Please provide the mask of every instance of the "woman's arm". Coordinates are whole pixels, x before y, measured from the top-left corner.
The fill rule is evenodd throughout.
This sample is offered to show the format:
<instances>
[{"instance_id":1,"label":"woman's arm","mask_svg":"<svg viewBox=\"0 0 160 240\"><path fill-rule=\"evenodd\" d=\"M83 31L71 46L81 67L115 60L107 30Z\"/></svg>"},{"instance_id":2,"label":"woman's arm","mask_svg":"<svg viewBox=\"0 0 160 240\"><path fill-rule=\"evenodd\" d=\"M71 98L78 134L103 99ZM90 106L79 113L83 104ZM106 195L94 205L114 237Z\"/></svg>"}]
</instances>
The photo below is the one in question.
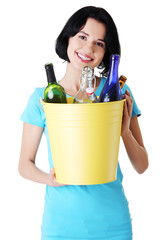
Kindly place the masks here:
<instances>
[{"instance_id":1,"label":"woman's arm","mask_svg":"<svg viewBox=\"0 0 160 240\"><path fill-rule=\"evenodd\" d=\"M65 185L56 182L55 174L53 168L51 169L50 174L44 172L38 168L35 164L36 154L39 146L43 131L43 128L27 123L24 123L23 127L23 131L21 149L20 157L19 162L19 168L18 168L20 175L27 179L40 183L55 187L63 186Z\"/></svg>"},{"instance_id":2,"label":"woman's arm","mask_svg":"<svg viewBox=\"0 0 160 240\"><path fill-rule=\"evenodd\" d=\"M133 101L130 94L128 90L127 90L125 94L126 101L124 104L124 108L122 125L122 129L121 134L127 153L132 164L136 171L141 174L148 168L148 157L147 152L144 146L142 137L139 125L137 116L135 116L131 118L132 111Z\"/></svg>"}]
</instances>

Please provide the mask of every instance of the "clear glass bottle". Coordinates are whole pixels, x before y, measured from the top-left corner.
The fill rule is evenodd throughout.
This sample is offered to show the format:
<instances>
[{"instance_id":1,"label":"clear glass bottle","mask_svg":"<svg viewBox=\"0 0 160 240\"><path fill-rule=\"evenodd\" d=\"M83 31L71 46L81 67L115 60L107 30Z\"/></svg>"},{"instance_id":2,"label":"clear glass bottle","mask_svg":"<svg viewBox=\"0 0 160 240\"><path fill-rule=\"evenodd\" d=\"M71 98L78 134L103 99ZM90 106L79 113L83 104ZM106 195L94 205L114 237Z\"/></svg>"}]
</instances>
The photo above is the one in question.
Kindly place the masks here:
<instances>
[{"instance_id":1,"label":"clear glass bottle","mask_svg":"<svg viewBox=\"0 0 160 240\"><path fill-rule=\"evenodd\" d=\"M48 63L44 65L46 66L45 67L47 76L48 86L45 88L44 93L44 101L50 103L67 103L67 100L65 91L62 86L59 85L56 81L55 73L54 72L53 65L52 63Z\"/></svg>"},{"instance_id":2,"label":"clear glass bottle","mask_svg":"<svg viewBox=\"0 0 160 240\"><path fill-rule=\"evenodd\" d=\"M77 93L74 98L73 103L96 103L98 102L96 94L95 95L96 78L93 72L93 69L89 66L85 66L82 71L82 73L80 77L80 88L78 92Z\"/></svg>"},{"instance_id":3,"label":"clear glass bottle","mask_svg":"<svg viewBox=\"0 0 160 240\"><path fill-rule=\"evenodd\" d=\"M123 99L123 97L119 82L118 76L118 72L119 62L120 56L116 54L112 54L110 58L110 65L108 77L106 82L102 90L99 98L99 102L104 102L115 101Z\"/></svg>"}]
</instances>

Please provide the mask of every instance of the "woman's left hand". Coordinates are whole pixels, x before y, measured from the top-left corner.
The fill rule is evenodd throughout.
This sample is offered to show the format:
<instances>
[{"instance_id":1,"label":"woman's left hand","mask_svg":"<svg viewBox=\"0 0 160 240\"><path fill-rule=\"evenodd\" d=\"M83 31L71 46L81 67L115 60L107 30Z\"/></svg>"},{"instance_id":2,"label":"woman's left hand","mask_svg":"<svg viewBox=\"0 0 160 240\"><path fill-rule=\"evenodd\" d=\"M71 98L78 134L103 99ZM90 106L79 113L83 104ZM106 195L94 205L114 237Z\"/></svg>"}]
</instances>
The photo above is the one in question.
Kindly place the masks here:
<instances>
[{"instance_id":1,"label":"woman's left hand","mask_svg":"<svg viewBox=\"0 0 160 240\"><path fill-rule=\"evenodd\" d=\"M132 99L129 91L127 90L126 89L125 96L124 94L126 101L124 103L123 115L122 122L121 134L122 138L125 134L129 133L130 129L130 124L132 112L133 103L133 99Z\"/></svg>"}]
</instances>

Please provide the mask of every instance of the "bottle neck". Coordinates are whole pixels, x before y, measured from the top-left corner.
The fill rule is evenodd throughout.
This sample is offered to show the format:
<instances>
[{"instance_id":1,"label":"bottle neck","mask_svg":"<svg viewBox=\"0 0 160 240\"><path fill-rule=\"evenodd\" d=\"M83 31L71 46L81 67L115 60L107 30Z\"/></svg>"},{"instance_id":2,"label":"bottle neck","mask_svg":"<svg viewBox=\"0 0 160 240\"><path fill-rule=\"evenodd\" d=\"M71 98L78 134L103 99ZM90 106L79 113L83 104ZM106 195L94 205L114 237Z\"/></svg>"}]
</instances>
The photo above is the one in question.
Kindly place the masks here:
<instances>
[{"instance_id":1,"label":"bottle neck","mask_svg":"<svg viewBox=\"0 0 160 240\"><path fill-rule=\"evenodd\" d=\"M87 77L81 76L81 81L80 88L83 92L87 87Z\"/></svg>"},{"instance_id":2,"label":"bottle neck","mask_svg":"<svg viewBox=\"0 0 160 240\"><path fill-rule=\"evenodd\" d=\"M55 75L53 69L46 69L47 78L48 84L57 83L56 80Z\"/></svg>"},{"instance_id":3,"label":"bottle neck","mask_svg":"<svg viewBox=\"0 0 160 240\"><path fill-rule=\"evenodd\" d=\"M121 75L119 79L119 83L121 88L122 89L127 79L125 76Z\"/></svg>"},{"instance_id":4,"label":"bottle neck","mask_svg":"<svg viewBox=\"0 0 160 240\"><path fill-rule=\"evenodd\" d=\"M108 80L109 85L112 84L116 84L116 83L118 80L118 75L119 59L119 55L112 55L111 58L109 71Z\"/></svg>"},{"instance_id":5,"label":"bottle neck","mask_svg":"<svg viewBox=\"0 0 160 240\"><path fill-rule=\"evenodd\" d=\"M81 90L85 91L87 88L93 88L92 83L93 79L91 80L92 79L88 80L87 78L86 76L86 78L82 78L81 88L80 86Z\"/></svg>"}]
</instances>

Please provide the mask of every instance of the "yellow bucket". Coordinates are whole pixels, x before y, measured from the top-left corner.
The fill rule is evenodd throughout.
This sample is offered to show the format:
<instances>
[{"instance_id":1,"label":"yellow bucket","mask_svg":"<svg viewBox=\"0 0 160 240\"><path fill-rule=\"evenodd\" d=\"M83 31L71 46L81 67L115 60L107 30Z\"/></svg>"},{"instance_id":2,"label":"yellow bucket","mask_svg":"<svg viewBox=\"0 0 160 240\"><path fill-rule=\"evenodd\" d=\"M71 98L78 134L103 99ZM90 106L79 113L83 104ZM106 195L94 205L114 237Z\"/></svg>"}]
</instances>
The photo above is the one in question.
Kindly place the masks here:
<instances>
[{"instance_id":1,"label":"yellow bucket","mask_svg":"<svg viewBox=\"0 0 160 240\"><path fill-rule=\"evenodd\" d=\"M53 160L55 169L56 179L57 182L71 185L84 185L108 183L116 180L119 148L121 128L122 117L124 100L105 103L81 104L70 104L73 102L73 98L67 98L68 104L46 103L41 100L45 112Z\"/></svg>"}]
</instances>

